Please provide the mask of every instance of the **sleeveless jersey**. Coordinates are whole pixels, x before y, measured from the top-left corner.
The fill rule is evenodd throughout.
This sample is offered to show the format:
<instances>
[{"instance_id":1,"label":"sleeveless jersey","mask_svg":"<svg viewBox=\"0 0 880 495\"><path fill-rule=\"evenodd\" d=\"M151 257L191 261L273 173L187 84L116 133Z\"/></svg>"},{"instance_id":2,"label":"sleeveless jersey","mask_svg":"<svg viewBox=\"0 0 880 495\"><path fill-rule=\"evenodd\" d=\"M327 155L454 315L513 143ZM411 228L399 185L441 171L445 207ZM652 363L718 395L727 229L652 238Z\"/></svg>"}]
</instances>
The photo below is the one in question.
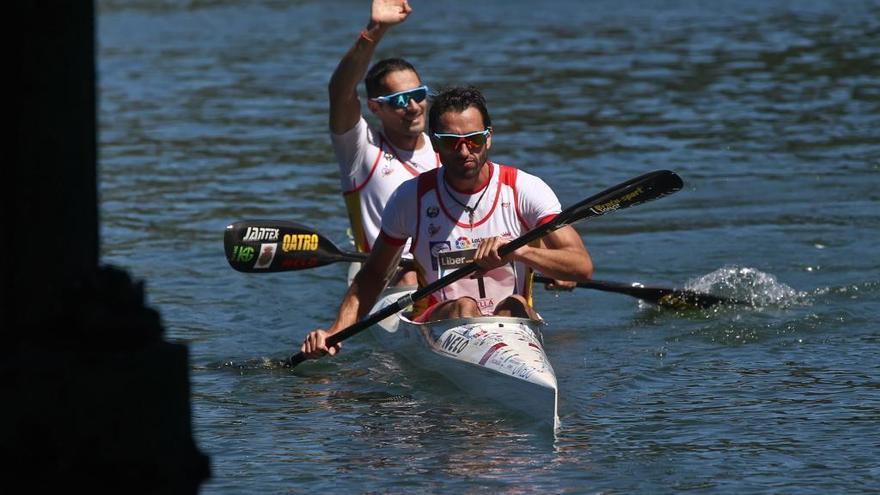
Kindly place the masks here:
<instances>
[{"instance_id":1,"label":"sleeveless jersey","mask_svg":"<svg viewBox=\"0 0 880 495\"><path fill-rule=\"evenodd\" d=\"M539 178L512 167L486 162L491 172L487 187L473 194L456 191L444 181L443 169L429 171L403 185L392 198L383 217L382 234L385 241L401 246L409 237L413 240L410 249L417 264L420 285L424 286L471 261L480 242L486 238L498 236L512 240L533 228L554 218L562 209L553 191ZM521 263L515 262L495 269L477 278L464 278L431 295L426 303L415 307L417 314L429 305L466 296L476 299L483 314L490 315L501 300L513 294L523 295L531 305L531 270ZM472 216L461 204L475 208Z\"/></svg>"},{"instance_id":2,"label":"sleeveless jersey","mask_svg":"<svg viewBox=\"0 0 880 495\"><path fill-rule=\"evenodd\" d=\"M433 151L428 136L423 134L424 145L415 151L396 150L381 132L368 125L362 116L354 128L341 135L331 134L331 139L339 166L342 189L351 226L353 238L358 251L369 252L380 230L382 212L390 196L399 185L425 171L439 167L439 158Z\"/></svg>"}]
</instances>

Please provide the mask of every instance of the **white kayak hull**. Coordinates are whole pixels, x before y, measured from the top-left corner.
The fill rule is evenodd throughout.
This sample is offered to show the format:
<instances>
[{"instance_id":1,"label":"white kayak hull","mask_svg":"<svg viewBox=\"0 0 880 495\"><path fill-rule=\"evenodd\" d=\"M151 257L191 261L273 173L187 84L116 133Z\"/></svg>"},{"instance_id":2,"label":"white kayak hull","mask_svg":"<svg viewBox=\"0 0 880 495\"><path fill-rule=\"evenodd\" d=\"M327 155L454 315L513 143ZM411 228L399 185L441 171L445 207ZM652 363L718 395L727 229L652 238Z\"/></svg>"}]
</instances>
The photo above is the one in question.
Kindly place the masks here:
<instances>
[{"instance_id":1,"label":"white kayak hull","mask_svg":"<svg viewBox=\"0 0 880 495\"><path fill-rule=\"evenodd\" d=\"M484 317L453 319L426 323L417 323L410 320L402 312L370 327L370 332L383 348L391 350L418 367L442 374L460 389L474 396L481 397L507 408L520 411L540 421L557 426L557 380L553 369L543 349L542 322L529 319L508 317ZM374 311L394 302L413 289L387 289L375 306Z\"/></svg>"}]
</instances>

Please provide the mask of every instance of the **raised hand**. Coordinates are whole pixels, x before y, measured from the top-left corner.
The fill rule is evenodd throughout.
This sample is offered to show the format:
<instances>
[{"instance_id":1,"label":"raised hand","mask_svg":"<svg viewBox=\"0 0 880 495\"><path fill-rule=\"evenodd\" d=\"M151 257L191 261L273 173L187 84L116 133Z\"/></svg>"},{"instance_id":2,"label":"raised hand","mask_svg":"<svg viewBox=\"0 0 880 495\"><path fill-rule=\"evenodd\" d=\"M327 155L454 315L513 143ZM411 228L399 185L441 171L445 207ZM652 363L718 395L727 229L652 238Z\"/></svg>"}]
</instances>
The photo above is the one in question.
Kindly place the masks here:
<instances>
[{"instance_id":1,"label":"raised hand","mask_svg":"<svg viewBox=\"0 0 880 495\"><path fill-rule=\"evenodd\" d=\"M371 17L371 22L383 25L392 25L400 23L404 21L413 10L409 5L407 0L375 0L372 2Z\"/></svg>"}]
</instances>

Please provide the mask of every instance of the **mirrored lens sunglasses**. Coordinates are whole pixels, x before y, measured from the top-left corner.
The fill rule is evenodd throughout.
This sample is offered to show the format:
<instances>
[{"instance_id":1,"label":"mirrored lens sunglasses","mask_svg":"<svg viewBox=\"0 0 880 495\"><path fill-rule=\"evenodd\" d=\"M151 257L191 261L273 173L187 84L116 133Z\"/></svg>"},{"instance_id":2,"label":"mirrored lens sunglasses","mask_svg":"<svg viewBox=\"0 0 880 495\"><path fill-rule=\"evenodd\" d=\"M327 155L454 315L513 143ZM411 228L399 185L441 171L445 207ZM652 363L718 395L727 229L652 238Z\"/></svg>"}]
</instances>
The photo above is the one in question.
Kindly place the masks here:
<instances>
[{"instance_id":1,"label":"mirrored lens sunglasses","mask_svg":"<svg viewBox=\"0 0 880 495\"><path fill-rule=\"evenodd\" d=\"M416 88L387 95L374 98L371 100L381 103L386 103L397 108L407 108L411 99L418 103L422 102L427 96L429 90L427 86L421 86Z\"/></svg>"},{"instance_id":2,"label":"mirrored lens sunglasses","mask_svg":"<svg viewBox=\"0 0 880 495\"><path fill-rule=\"evenodd\" d=\"M491 133L491 129L487 128L483 130L461 135L457 134L441 133L433 133L432 135L435 141L442 150L451 151L458 149L460 143L464 142L468 149L473 151L480 148L485 145L488 138Z\"/></svg>"}]
</instances>

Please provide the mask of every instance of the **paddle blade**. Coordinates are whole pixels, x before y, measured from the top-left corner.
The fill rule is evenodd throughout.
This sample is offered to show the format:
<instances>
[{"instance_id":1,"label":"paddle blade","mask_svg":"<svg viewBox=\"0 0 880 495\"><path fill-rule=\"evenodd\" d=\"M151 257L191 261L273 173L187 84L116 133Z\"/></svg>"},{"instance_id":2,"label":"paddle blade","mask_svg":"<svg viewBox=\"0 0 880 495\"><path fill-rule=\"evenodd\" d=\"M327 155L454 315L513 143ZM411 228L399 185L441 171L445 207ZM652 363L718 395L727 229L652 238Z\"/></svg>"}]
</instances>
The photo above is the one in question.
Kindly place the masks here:
<instances>
[{"instance_id":1,"label":"paddle blade","mask_svg":"<svg viewBox=\"0 0 880 495\"><path fill-rule=\"evenodd\" d=\"M333 242L310 229L297 223L271 220L247 220L233 223L227 226L224 233L224 245L227 262L237 271L248 273L267 273L308 269L346 260L362 261L366 256L359 253L343 253Z\"/></svg>"},{"instance_id":2,"label":"paddle blade","mask_svg":"<svg viewBox=\"0 0 880 495\"><path fill-rule=\"evenodd\" d=\"M596 289L609 292L614 292L629 295L660 307L669 308L678 310L705 309L721 304L732 304L736 301L706 293L683 289L677 289L664 287L648 286L638 283L627 284L623 283L595 280L578 283L578 287Z\"/></svg>"},{"instance_id":3,"label":"paddle blade","mask_svg":"<svg viewBox=\"0 0 880 495\"><path fill-rule=\"evenodd\" d=\"M560 226L576 222L586 218L600 216L621 209L637 205L660 198L678 191L684 186L680 177L672 171L666 170L658 170L631 179L623 183L607 189L565 210L559 215L564 217L560 222Z\"/></svg>"},{"instance_id":4,"label":"paddle blade","mask_svg":"<svg viewBox=\"0 0 880 495\"><path fill-rule=\"evenodd\" d=\"M628 295L658 306L677 310L704 309L721 304L740 304L740 302L711 294L682 289L677 289L661 287L651 287L636 283L629 284L617 282L594 280L576 283L578 287ZM540 283L548 283L553 282L552 278L536 275L534 281Z\"/></svg>"},{"instance_id":5,"label":"paddle blade","mask_svg":"<svg viewBox=\"0 0 880 495\"><path fill-rule=\"evenodd\" d=\"M701 293L687 290L672 290L657 299L655 304L662 307L666 307L681 310L687 310L695 308L705 309L722 304L726 305L735 304L739 304L739 302L705 293Z\"/></svg>"},{"instance_id":6,"label":"paddle blade","mask_svg":"<svg viewBox=\"0 0 880 495\"><path fill-rule=\"evenodd\" d=\"M678 191L684 186L680 177L672 171L664 170L658 170L631 179L603 191L567 208L550 221L534 229L506 244L499 250L499 254L504 256L527 244L560 228L589 218L603 215L621 209L637 205L660 198Z\"/></svg>"}]
</instances>

